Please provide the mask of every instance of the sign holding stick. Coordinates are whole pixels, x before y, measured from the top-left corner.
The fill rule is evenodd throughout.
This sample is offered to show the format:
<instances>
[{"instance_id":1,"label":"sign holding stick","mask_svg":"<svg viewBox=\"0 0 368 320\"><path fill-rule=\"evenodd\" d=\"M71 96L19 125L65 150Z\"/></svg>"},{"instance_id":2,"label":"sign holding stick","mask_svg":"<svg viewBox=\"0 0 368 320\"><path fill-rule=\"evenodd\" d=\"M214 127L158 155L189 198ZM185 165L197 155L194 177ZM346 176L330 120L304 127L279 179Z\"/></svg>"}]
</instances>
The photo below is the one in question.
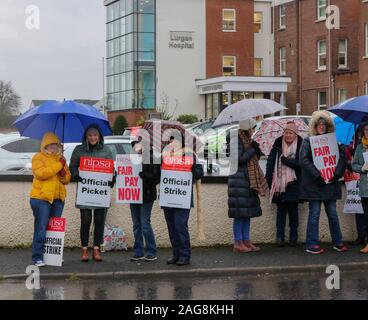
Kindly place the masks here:
<instances>
[{"instance_id":1,"label":"sign holding stick","mask_svg":"<svg viewBox=\"0 0 368 320\"><path fill-rule=\"evenodd\" d=\"M143 204L143 184L142 180L139 176L139 174L142 170L142 158L140 155L132 154L124 154L122 155L117 155L116 161L117 169L117 189L116 202L120 203Z\"/></svg>"},{"instance_id":2,"label":"sign holding stick","mask_svg":"<svg viewBox=\"0 0 368 320\"><path fill-rule=\"evenodd\" d=\"M66 218L60 218L52 217L49 221L46 233L45 245L44 260L44 264L52 266L62 266L63 255L65 232L66 222Z\"/></svg>"},{"instance_id":3,"label":"sign holding stick","mask_svg":"<svg viewBox=\"0 0 368 320\"><path fill-rule=\"evenodd\" d=\"M79 175L82 179L82 181L78 182L77 193L77 200L75 204L89 207L106 208L110 207L111 199L111 187L107 184L113 179L114 167L114 161L110 159L81 157L80 162Z\"/></svg>"},{"instance_id":4,"label":"sign holding stick","mask_svg":"<svg viewBox=\"0 0 368 320\"><path fill-rule=\"evenodd\" d=\"M314 164L321 173L322 178L323 178L327 184L334 176L335 169L339 160L339 151L335 133L328 133L330 134L319 135L310 137L311 148L312 152L313 160Z\"/></svg>"},{"instance_id":5,"label":"sign holding stick","mask_svg":"<svg viewBox=\"0 0 368 320\"><path fill-rule=\"evenodd\" d=\"M191 205L192 189L192 175L193 157L167 156L162 158L162 165L159 202L161 207L166 207L190 209Z\"/></svg>"}]
</instances>

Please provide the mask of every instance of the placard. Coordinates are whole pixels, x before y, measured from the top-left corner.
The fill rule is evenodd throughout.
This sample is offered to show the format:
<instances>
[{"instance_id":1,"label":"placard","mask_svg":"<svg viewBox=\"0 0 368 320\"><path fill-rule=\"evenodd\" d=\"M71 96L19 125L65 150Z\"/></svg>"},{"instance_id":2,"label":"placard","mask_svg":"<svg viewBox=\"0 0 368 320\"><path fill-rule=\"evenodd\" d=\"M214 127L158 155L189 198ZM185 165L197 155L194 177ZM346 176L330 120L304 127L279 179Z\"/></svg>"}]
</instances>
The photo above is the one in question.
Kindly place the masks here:
<instances>
[{"instance_id":1,"label":"placard","mask_svg":"<svg viewBox=\"0 0 368 320\"><path fill-rule=\"evenodd\" d=\"M193 157L185 156L184 157L178 156L164 156L162 160L161 180L160 185L159 203L161 207L181 208L186 209L190 209L191 205L192 189L192 175Z\"/></svg>"},{"instance_id":2,"label":"placard","mask_svg":"<svg viewBox=\"0 0 368 320\"><path fill-rule=\"evenodd\" d=\"M339 160L339 151L336 137L335 133L328 133L330 134L319 135L310 137L310 141L313 160L314 164L321 173L322 178L323 178L327 184L334 176L335 169Z\"/></svg>"},{"instance_id":3,"label":"placard","mask_svg":"<svg viewBox=\"0 0 368 320\"><path fill-rule=\"evenodd\" d=\"M87 157L82 157L80 160L79 176L82 178L82 182L78 182L76 204L78 205L95 208L106 208L110 207L111 199L111 187L108 186L108 182L113 180L114 166L114 161L110 159Z\"/></svg>"},{"instance_id":4,"label":"placard","mask_svg":"<svg viewBox=\"0 0 368 320\"><path fill-rule=\"evenodd\" d=\"M61 218L51 217L48 224L46 233L46 237L44 247L44 264L52 266L62 266L63 257L64 243L66 223L66 218Z\"/></svg>"},{"instance_id":5,"label":"placard","mask_svg":"<svg viewBox=\"0 0 368 320\"><path fill-rule=\"evenodd\" d=\"M143 204L143 182L139 175L142 170L142 156L135 154L126 154L122 155L117 155L116 160L117 171L116 192L116 202L120 203Z\"/></svg>"},{"instance_id":6,"label":"placard","mask_svg":"<svg viewBox=\"0 0 368 320\"><path fill-rule=\"evenodd\" d=\"M344 176L345 183L346 187L346 198L343 210L344 213L363 214L364 214L363 208L361 202L361 198L359 194L360 175L357 173L352 173L347 171Z\"/></svg>"}]
</instances>

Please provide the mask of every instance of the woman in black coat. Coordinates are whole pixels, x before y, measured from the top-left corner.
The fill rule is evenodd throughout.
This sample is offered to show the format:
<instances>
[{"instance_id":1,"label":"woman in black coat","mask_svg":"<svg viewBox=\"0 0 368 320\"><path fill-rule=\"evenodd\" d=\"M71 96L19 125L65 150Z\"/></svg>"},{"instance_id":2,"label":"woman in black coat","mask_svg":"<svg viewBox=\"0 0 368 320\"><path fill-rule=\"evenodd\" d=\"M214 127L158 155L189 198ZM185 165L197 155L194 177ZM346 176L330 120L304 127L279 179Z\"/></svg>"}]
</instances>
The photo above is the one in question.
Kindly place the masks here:
<instances>
[{"instance_id":1,"label":"woman in black coat","mask_svg":"<svg viewBox=\"0 0 368 320\"><path fill-rule=\"evenodd\" d=\"M277 204L277 220L276 224L277 232L277 243L279 247L284 247L286 217L289 213L289 227L290 229L289 242L291 246L296 246L298 238L298 211L299 193L301 173L299 161L299 152L303 140L298 134L298 129L294 122L290 121L287 124L283 135L275 140L273 147L267 161L266 172L266 177L268 185L271 191L272 202ZM287 177L291 180L286 182Z\"/></svg>"},{"instance_id":2,"label":"woman in black coat","mask_svg":"<svg viewBox=\"0 0 368 320\"><path fill-rule=\"evenodd\" d=\"M241 252L259 251L261 249L250 242L250 219L262 215L260 203L259 195L266 195L267 183L258 163L261 153L258 143L250 139L257 123L252 118L240 123L240 128L237 135L227 138L230 145L231 167L231 173L228 179L228 216L234 219L233 227L234 239L234 252ZM237 156L234 155L234 151L238 152Z\"/></svg>"}]
</instances>

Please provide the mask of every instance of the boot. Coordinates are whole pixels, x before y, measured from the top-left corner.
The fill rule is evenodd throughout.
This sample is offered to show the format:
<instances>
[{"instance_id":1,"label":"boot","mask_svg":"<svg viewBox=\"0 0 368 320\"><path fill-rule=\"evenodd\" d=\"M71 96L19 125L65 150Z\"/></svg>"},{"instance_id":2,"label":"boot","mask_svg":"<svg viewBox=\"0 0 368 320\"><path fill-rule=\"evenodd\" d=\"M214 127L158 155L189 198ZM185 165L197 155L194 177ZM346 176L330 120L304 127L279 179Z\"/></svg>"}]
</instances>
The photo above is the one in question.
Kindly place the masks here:
<instances>
[{"instance_id":1,"label":"boot","mask_svg":"<svg viewBox=\"0 0 368 320\"><path fill-rule=\"evenodd\" d=\"M100 253L100 252L99 248L96 248L96 246L93 250L93 259L98 262L101 262L102 260Z\"/></svg>"},{"instance_id":2,"label":"boot","mask_svg":"<svg viewBox=\"0 0 368 320\"><path fill-rule=\"evenodd\" d=\"M242 241L236 241L235 240L234 245L233 251L236 252L242 252L240 253L250 252L251 250L245 246L244 245Z\"/></svg>"},{"instance_id":3,"label":"boot","mask_svg":"<svg viewBox=\"0 0 368 320\"><path fill-rule=\"evenodd\" d=\"M360 253L367 254L368 252L368 245L366 245L362 250L361 248Z\"/></svg>"},{"instance_id":4,"label":"boot","mask_svg":"<svg viewBox=\"0 0 368 320\"><path fill-rule=\"evenodd\" d=\"M82 256L81 261L83 262L87 262L89 261L88 248L82 248Z\"/></svg>"},{"instance_id":5,"label":"boot","mask_svg":"<svg viewBox=\"0 0 368 320\"><path fill-rule=\"evenodd\" d=\"M249 248L251 251L256 252L260 251L261 249L253 244L252 244L250 240L245 240L247 241L243 241L245 246Z\"/></svg>"}]
</instances>

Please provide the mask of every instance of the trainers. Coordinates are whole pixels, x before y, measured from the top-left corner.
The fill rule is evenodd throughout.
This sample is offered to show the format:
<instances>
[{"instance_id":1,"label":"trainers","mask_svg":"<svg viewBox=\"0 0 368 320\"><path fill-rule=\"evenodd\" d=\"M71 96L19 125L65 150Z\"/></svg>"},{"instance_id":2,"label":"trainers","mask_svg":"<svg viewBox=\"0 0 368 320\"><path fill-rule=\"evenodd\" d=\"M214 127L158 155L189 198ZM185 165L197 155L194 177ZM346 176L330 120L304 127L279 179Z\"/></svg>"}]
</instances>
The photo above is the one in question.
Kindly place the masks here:
<instances>
[{"instance_id":1,"label":"trainers","mask_svg":"<svg viewBox=\"0 0 368 320\"><path fill-rule=\"evenodd\" d=\"M149 255L148 255L143 259L146 261L151 262L149 261L154 261L158 259L157 256Z\"/></svg>"},{"instance_id":2,"label":"trainers","mask_svg":"<svg viewBox=\"0 0 368 320\"><path fill-rule=\"evenodd\" d=\"M307 247L306 252L313 254L323 254L325 252L324 249L323 249L319 246L316 246L312 247L308 248Z\"/></svg>"},{"instance_id":3,"label":"trainers","mask_svg":"<svg viewBox=\"0 0 368 320\"><path fill-rule=\"evenodd\" d=\"M136 261L143 260L146 258L143 256L134 255L134 256L130 258L130 261Z\"/></svg>"},{"instance_id":4,"label":"trainers","mask_svg":"<svg viewBox=\"0 0 368 320\"><path fill-rule=\"evenodd\" d=\"M38 267L43 267L47 265L41 260L40 260L36 262L35 263L34 265Z\"/></svg>"},{"instance_id":5,"label":"trainers","mask_svg":"<svg viewBox=\"0 0 368 320\"><path fill-rule=\"evenodd\" d=\"M346 252L348 250L346 246L343 244L339 245L337 245L333 247L333 249L339 252Z\"/></svg>"}]
</instances>

